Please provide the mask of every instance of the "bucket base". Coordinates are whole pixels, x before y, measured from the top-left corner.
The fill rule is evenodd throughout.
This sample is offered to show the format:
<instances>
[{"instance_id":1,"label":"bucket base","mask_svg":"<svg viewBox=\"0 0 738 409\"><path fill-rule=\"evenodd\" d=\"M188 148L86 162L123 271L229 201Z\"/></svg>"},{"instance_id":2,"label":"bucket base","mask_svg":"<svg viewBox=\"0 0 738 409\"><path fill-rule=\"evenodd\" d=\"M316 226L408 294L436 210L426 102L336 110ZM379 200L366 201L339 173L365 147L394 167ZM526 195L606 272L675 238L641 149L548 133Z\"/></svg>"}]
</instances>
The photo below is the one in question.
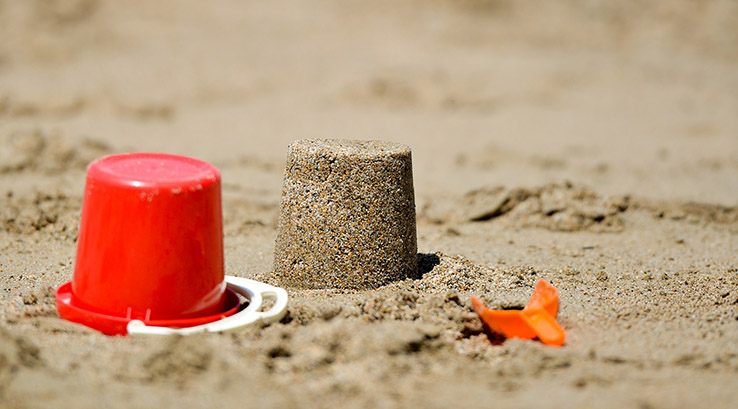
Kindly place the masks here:
<instances>
[{"instance_id":1,"label":"bucket base","mask_svg":"<svg viewBox=\"0 0 738 409\"><path fill-rule=\"evenodd\" d=\"M81 324L99 331L107 335L127 335L127 325L133 318L114 316L103 314L74 305L71 282L67 282L58 288L56 292L57 308L60 317L69 321ZM217 314L194 318L163 320L143 320L146 325L152 326L184 328L200 325L215 321L235 314L240 306L240 299L235 292L227 288L226 293L225 311Z\"/></svg>"}]
</instances>

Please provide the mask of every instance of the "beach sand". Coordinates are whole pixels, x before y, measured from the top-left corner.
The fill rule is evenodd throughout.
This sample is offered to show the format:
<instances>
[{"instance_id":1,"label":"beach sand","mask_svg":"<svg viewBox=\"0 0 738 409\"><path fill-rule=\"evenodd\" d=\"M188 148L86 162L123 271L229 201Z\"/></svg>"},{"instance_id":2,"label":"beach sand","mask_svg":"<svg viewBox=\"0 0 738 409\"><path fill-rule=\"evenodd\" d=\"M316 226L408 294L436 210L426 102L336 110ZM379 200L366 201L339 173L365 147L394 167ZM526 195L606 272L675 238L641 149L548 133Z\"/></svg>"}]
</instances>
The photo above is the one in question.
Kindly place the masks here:
<instances>
[{"instance_id":1,"label":"beach sand","mask_svg":"<svg viewBox=\"0 0 738 409\"><path fill-rule=\"evenodd\" d=\"M15 408L308 407L729 408L738 400L738 5L733 1L561 1L451 0L242 2L238 1L0 1L0 407ZM226 273L277 284L272 265L287 144L306 137L396 141L412 148L420 276L368 291L290 289L289 313L283 322L226 333L175 337L108 337L57 317L54 290L72 278L86 164L104 154L133 151L159 151L196 157L216 165L222 172ZM547 347L536 341L504 340L485 334L469 303L474 294L492 308L524 305L540 277L557 286L562 301L557 320L569 331L565 347Z\"/></svg>"}]
</instances>

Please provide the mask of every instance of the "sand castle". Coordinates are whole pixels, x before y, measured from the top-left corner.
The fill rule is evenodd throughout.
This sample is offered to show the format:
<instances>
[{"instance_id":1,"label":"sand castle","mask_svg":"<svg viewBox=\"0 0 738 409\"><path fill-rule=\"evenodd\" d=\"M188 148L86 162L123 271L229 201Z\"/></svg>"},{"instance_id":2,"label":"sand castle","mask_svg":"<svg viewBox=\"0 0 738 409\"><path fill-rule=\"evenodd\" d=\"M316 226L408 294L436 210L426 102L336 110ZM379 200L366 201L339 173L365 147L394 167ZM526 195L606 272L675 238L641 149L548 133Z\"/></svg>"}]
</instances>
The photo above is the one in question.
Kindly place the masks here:
<instances>
[{"instance_id":1,"label":"sand castle","mask_svg":"<svg viewBox=\"0 0 738 409\"><path fill-rule=\"evenodd\" d=\"M282 285L301 288L372 289L414 275L417 269L417 241L411 151L407 146L390 142L317 139L295 141L290 145L285 171L275 252L275 271Z\"/></svg>"}]
</instances>

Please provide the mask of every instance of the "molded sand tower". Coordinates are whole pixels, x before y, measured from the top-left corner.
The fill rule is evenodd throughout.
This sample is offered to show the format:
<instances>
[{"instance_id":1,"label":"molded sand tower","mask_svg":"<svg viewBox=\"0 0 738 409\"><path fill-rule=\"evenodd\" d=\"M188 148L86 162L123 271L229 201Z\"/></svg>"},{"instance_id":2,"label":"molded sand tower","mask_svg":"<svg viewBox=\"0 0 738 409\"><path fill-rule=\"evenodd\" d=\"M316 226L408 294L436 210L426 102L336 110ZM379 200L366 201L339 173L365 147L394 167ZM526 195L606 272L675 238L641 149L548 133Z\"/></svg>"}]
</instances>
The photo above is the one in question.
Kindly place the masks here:
<instances>
[{"instance_id":1,"label":"molded sand tower","mask_svg":"<svg viewBox=\"0 0 738 409\"><path fill-rule=\"evenodd\" d=\"M284 178L275 254L275 271L283 285L301 288L373 289L391 282L415 276L417 269L417 251L415 210L411 154L410 147L390 142L313 139L295 141L290 145Z\"/></svg>"}]
</instances>

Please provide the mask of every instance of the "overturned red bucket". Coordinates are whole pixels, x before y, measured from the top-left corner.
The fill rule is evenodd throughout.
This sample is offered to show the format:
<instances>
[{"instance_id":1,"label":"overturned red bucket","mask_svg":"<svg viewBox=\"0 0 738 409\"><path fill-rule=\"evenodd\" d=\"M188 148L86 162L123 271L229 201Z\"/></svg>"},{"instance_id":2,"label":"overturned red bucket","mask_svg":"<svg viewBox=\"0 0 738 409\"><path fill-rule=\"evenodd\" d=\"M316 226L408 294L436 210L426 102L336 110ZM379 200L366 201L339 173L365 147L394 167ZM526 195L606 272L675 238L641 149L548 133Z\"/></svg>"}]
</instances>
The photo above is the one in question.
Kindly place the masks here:
<instances>
[{"instance_id":1,"label":"overturned red bucket","mask_svg":"<svg viewBox=\"0 0 738 409\"><path fill-rule=\"evenodd\" d=\"M88 326L109 335L124 334L135 331L156 333L149 328L158 328L161 334L164 328L195 328L205 330L223 330L207 325L233 315L240 309L239 292L253 302L255 293L278 298L280 310L270 309L269 314L251 317L248 321L263 319L273 320L286 312L286 295L281 289L254 282L261 292L247 289L252 280L231 278L241 283L230 283L224 272L220 177L218 170L207 162L176 155L153 153L131 153L104 157L88 165L76 260L73 280L57 289L57 308L62 318ZM252 315L256 307L249 305ZM229 329L240 325L225 325Z\"/></svg>"}]
</instances>

